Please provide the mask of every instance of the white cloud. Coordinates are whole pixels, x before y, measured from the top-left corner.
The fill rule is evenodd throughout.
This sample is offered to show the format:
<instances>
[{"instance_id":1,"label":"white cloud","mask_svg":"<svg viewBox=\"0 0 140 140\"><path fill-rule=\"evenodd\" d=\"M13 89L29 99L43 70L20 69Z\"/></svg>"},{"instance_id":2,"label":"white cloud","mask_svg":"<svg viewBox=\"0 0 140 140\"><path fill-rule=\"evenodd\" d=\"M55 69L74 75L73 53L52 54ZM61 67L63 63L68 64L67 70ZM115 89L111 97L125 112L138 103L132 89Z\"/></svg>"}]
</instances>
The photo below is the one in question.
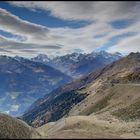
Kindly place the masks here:
<instances>
[{"instance_id":1,"label":"white cloud","mask_svg":"<svg viewBox=\"0 0 140 140\"><path fill-rule=\"evenodd\" d=\"M136 12L139 11L140 6L140 2L99 2L93 2L85 1L87 2L80 1L78 2L11 2L11 4L22 7L24 7L28 8L32 10L40 9L52 12L50 14L57 17L64 19L75 20L93 20L108 21L116 19L129 18L136 16L139 16L139 13Z\"/></svg>"},{"instance_id":2,"label":"white cloud","mask_svg":"<svg viewBox=\"0 0 140 140\"><path fill-rule=\"evenodd\" d=\"M139 52L140 50L140 34L138 35L133 37L129 37L121 41L121 42L116 45L111 47L112 48L109 48L108 52L112 52L110 53L118 51L119 52L126 53L135 52Z\"/></svg>"},{"instance_id":3,"label":"white cloud","mask_svg":"<svg viewBox=\"0 0 140 140\"><path fill-rule=\"evenodd\" d=\"M48 30L46 27L39 25L31 23L27 21L23 20L16 16L5 10L0 8L0 29L8 32L11 32L18 35L23 35L21 36L25 35L33 38L41 38L47 34Z\"/></svg>"},{"instance_id":4,"label":"white cloud","mask_svg":"<svg viewBox=\"0 0 140 140\"><path fill-rule=\"evenodd\" d=\"M10 56L14 56L18 54L22 56L27 56L27 58L29 54L30 57L33 56L39 52L39 50L42 51L46 52L50 49L53 50L55 49L56 50L61 48L57 45L48 45L46 44L42 45L34 43L27 43L21 42L17 42L13 40L11 40L2 36L0 36L0 54L8 54Z\"/></svg>"},{"instance_id":5,"label":"white cloud","mask_svg":"<svg viewBox=\"0 0 140 140\"><path fill-rule=\"evenodd\" d=\"M140 10L140 2L9 2L13 5L21 7L25 7L32 10L37 11L39 9L49 11L51 16L54 16L61 19L66 20L81 20L92 21L91 24L84 27L76 28L77 29L67 27L63 28L64 27L58 28L51 28L44 26L32 23L24 20L3 9L0 9L0 29L11 33L16 34L26 39L27 40L21 41L17 39L13 39L1 38L0 39L1 50L5 45L5 49L0 52L7 50L7 51L11 51L15 54L24 55L32 54L33 55L37 53L43 53L45 52L51 55L55 54L60 55L72 52L76 48L80 48L86 52L90 52L101 46L106 43L113 37L126 33L131 32L137 32L137 36L131 36L131 37L120 40L116 46L112 46L108 51L113 52L118 51L123 52L127 50L132 51L139 50L139 40L138 40L140 32L140 24L139 20L140 16L139 14ZM112 27L109 23L115 20L119 20L120 19L131 19L135 21L133 24L124 29L116 29ZM134 42L135 41L135 49L129 49ZM99 38L94 37L99 36L104 35Z\"/></svg>"},{"instance_id":6,"label":"white cloud","mask_svg":"<svg viewBox=\"0 0 140 140\"><path fill-rule=\"evenodd\" d=\"M39 25L23 20L9 12L5 10L0 8L0 30L2 30L10 33L14 35L14 36L10 38L3 37L5 36L0 36L0 49L1 47L0 53L3 54L3 52L9 51L10 54L10 51L12 56L13 54L14 56L15 52L21 51L26 49L31 50L35 49L37 51L36 49L59 49L60 47L54 43L46 41L54 37L52 36L48 36L49 31L47 28L47 27ZM11 52L13 49L13 53ZM20 40L25 39L22 41Z\"/></svg>"}]
</instances>

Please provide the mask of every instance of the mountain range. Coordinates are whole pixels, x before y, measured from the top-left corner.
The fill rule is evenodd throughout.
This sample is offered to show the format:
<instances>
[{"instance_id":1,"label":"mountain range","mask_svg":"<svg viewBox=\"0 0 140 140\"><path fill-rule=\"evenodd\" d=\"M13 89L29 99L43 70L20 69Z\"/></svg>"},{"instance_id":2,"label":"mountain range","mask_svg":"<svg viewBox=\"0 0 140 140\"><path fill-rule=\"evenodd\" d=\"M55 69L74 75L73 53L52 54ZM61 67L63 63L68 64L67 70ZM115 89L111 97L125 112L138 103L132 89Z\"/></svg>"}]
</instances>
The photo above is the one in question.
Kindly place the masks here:
<instances>
[{"instance_id":1,"label":"mountain range","mask_svg":"<svg viewBox=\"0 0 140 140\"><path fill-rule=\"evenodd\" d=\"M32 60L34 61L43 63L55 68L72 77L75 79L80 77L90 72L94 71L107 65L108 64L121 58L123 56L119 53L115 53L113 54L103 51L99 51L101 52L93 52L88 54L78 53L73 53L62 56L58 56L53 58L49 58L48 56L44 54L40 54L37 56L31 59Z\"/></svg>"},{"instance_id":2,"label":"mountain range","mask_svg":"<svg viewBox=\"0 0 140 140\"><path fill-rule=\"evenodd\" d=\"M115 54L111 54L101 51L103 52L95 53L96 52L89 54L82 54L74 53L59 57L56 57L52 59L50 58L46 55L41 54L34 58L28 59L30 58L25 58L18 56L13 57L7 56L0 56L0 68L1 66L0 73L1 78L0 81L0 92L2 93L0 96L1 97L0 102L0 111L3 112L7 113L13 116L19 116L25 112L30 106L33 103L38 99L44 96L45 95L52 93L50 92L52 91L60 86L65 84L71 81L75 78L78 78L81 74L82 76L87 72L93 70L93 71L110 63L120 58L121 54L117 53ZM76 73L74 74L70 74L68 73Z\"/></svg>"}]
</instances>

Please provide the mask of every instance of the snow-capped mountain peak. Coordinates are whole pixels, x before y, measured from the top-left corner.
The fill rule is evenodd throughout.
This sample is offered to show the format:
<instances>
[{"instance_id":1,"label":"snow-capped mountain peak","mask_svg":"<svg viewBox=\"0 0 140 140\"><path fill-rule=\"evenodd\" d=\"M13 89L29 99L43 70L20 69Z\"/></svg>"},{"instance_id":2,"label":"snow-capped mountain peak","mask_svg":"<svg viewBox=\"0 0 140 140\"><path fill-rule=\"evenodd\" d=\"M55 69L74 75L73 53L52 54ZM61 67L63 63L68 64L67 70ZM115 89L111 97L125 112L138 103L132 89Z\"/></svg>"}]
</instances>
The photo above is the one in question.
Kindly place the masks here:
<instances>
[{"instance_id":1,"label":"snow-capped mountain peak","mask_svg":"<svg viewBox=\"0 0 140 140\"><path fill-rule=\"evenodd\" d=\"M51 59L45 54L38 54L40 55L35 56L37 57L31 58L31 60L39 62L45 62L46 63L50 61Z\"/></svg>"},{"instance_id":2,"label":"snow-capped mountain peak","mask_svg":"<svg viewBox=\"0 0 140 140\"><path fill-rule=\"evenodd\" d=\"M84 74L89 72L92 71L96 70L96 69L104 66L116 60L117 60L122 57L120 53L114 53L116 54L109 53L105 51L95 52L94 50L93 52L86 54L80 53L76 53L76 52L62 56L58 56L51 59L47 55L43 54L40 54L36 57L31 59L34 61L41 62L51 66L58 69L59 70L73 77L76 77L80 75L84 75Z\"/></svg>"}]
</instances>

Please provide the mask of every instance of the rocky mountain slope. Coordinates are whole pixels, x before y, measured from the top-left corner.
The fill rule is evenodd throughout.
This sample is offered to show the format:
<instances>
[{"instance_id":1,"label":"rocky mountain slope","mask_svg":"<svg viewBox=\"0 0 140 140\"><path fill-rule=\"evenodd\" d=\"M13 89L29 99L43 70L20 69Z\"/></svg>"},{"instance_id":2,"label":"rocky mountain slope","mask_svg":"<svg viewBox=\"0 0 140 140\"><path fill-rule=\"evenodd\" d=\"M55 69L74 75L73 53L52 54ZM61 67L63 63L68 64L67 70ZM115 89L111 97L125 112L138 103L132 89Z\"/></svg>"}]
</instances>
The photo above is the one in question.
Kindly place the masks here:
<instances>
[{"instance_id":1,"label":"rocky mountain slope","mask_svg":"<svg viewBox=\"0 0 140 140\"><path fill-rule=\"evenodd\" d=\"M65 85L55 90L48 96L46 96L36 102L35 108L33 108L23 115L23 119L33 126L36 127L40 126L48 122L58 120L63 117L72 116L83 115L87 116L92 115L98 115L102 118L106 118L103 116L111 116L110 119L115 118L113 117L126 121L131 120L138 118L139 120L139 111L138 107L140 94L139 96L140 84L139 86L140 80L140 53L131 53L130 55L108 65L102 69L98 70L99 71L89 73L88 75L81 78L71 83ZM123 114L122 118L119 112L124 112L124 116ZM55 104L52 103L55 101ZM61 112L59 109L60 106ZM71 102L64 102L69 101Z\"/></svg>"},{"instance_id":2,"label":"rocky mountain slope","mask_svg":"<svg viewBox=\"0 0 140 140\"><path fill-rule=\"evenodd\" d=\"M88 54L76 53L69 54L62 56L55 57L51 59L46 55L41 54L34 58L32 58L33 61L40 62L44 63L58 69L59 70L65 73L66 73L74 78L80 77L87 73L92 72L98 69L103 67L108 64L121 58L123 56L119 53L111 54L104 51L100 51L102 52L93 52Z\"/></svg>"},{"instance_id":3,"label":"rocky mountain slope","mask_svg":"<svg viewBox=\"0 0 140 140\"><path fill-rule=\"evenodd\" d=\"M55 69L51 67L38 62L34 62L27 59L17 57L15 58L10 57L6 56L0 56L0 107L0 111L3 112L8 113L12 115L16 115L17 116L22 114L33 102L47 93L49 93L54 89L70 81L71 79L72 78Z\"/></svg>"}]
</instances>

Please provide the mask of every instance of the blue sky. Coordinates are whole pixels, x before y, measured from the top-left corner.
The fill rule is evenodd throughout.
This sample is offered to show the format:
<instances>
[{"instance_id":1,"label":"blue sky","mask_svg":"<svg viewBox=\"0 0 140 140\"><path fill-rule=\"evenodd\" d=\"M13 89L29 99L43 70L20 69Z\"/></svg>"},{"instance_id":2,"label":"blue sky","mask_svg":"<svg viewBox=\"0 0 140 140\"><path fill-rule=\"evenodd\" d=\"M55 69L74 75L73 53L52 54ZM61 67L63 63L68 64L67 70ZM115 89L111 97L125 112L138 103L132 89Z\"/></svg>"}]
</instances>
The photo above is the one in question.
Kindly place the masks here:
<instances>
[{"instance_id":1,"label":"blue sky","mask_svg":"<svg viewBox=\"0 0 140 140\"><path fill-rule=\"evenodd\" d=\"M140 10L140 2L75 2L32 2L0 2L0 54L13 55L19 55L27 57L31 57L36 55L40 53L45 53L49 55L63 55L69 53L75 52L84 53L89 53L93 51L99 51L103 50L107 51L111 53L120 52L126 54L132 52L136 52L140 50L140 28L139 30L140 24L139 20L140 16L139 14Z\"/></svg>"}]
</instances>

